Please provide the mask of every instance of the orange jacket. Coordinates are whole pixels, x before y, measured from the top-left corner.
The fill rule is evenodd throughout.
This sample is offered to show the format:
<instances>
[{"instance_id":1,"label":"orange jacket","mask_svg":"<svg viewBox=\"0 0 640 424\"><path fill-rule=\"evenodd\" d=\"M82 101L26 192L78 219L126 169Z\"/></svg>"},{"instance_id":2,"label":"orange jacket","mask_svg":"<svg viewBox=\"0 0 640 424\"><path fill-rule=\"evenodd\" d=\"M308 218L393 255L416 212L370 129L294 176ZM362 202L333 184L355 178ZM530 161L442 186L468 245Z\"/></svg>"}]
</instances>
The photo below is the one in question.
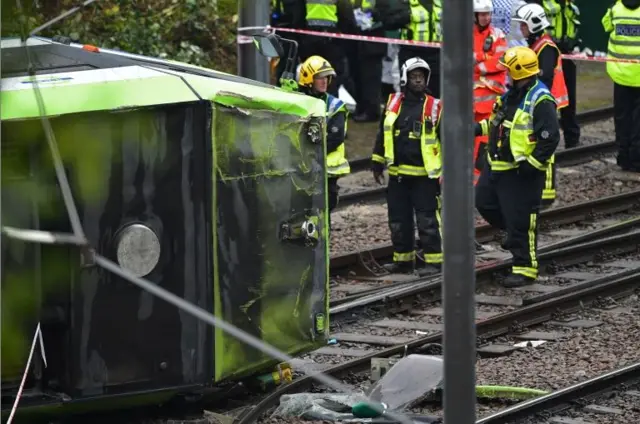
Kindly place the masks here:
<instances>
[{"instance_id":1,"label":"orange jacket","mask_svg":"<svg viewBox=\"0 0 640 424\"><path fill-rule=\"evenodd\" d=\"M475 63L474 72L474 112L483 114L491 112L496 97L506 92L507 70L503 68L498 67L499 60L507 49L507 42L506 37L503 31L490 25L481 31L477 25L474 25L474 59ZM487 51L485 51L485 44L490 36L492 40Z\"/></svg>"},{"instance_id":2,"label":"orange jacket","mask_svg":"<svg viewBox=\"0 0 640 424\"><path fill-rule=\"evenodd\" d=\"M530 47L538 55L546 45L555 48L558 52L558 58L554 73L552 86L550 90L556 101L558 110L569 105L568 88L567 90L562 67L561 53L557 46L548 34L544 34Z\"/></svg>"}]
</instances>

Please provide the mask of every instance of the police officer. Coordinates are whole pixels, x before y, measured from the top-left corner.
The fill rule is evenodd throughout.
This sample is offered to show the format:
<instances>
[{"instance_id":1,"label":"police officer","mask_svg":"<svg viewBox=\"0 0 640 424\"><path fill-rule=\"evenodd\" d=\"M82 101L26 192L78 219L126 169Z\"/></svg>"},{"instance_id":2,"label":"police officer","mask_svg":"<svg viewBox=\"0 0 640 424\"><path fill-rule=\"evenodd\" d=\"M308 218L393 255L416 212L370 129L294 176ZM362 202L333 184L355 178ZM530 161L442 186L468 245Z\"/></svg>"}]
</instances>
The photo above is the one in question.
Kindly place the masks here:
<instances>
[{"instance_id":1,"label":"police officer","mask_svg":"<svg viewBox=\"0 0 640 424\"><path fill-rule=\"evenodd\" d=\"M549 33L561 53L567 54L572 53L575 47L579 45L578 32L580 24L579 18L580 12L574 0L529 0L529 3L535 3L543 7L550 22ZM560 110L560 122L564 137L565 148L570 148L578 146L580 142L580 127L577 121L576 112L576 102L577 74L575 62L565 59L561 62L568 95L568 105Z\"/></svg>"},{"instance_id":2,"label":"police officer","mask_svg":"<svg viewBox=\"0 0 640 424\"><path fill-rule=\"evenodd\" d=\"M538 275L537 248L537 221L547 165L554 153L560 140L560 131L555 100L548 88L537 76L540 72L536 53L528 47L518 46L507 50L500 64L507 68L514 85L496 101L491 117L476 125L476 134L485 134L489 136L487 161L476 187L476 208L485 220L493 226L508 231L503 247L511 251L514 260L511 273L502 284L509 288L533 283Z\"/></svg>"},{"instance_id":3,"label":"police officer","mask_svg":"<svg viewBox=\"0 0 640 424\"><path fill-rule=\"evenodd\" d=\"M385 114L380 123L380 128L372 155L372 169L375 180L380 184L384 182L383 174L384 166L388 164L389 180L387 189L388 217L394 251L393 263L386 267L390 272L413 273L415 266L414 211L423 255L419 260L421 274L439 272L443 258L441 249L440 218L440 179L442 166L439 139L441 108L440 100L430 95L427 90L431 72L429 65L419 57L408 59L403 65L400 77L401 91L390 96L387 103Z\"/></svg>"},{"instance_id":4,"label":"police officer","mask_svg":"<svg viewBox=\"0 0 640 424\"><path fill-rule=\"evenodd\" d=\"M340 32L352 34L358 32L352 5L350 0L298 0L305 3L305 27L310 30L324 32ZM305 36L302 40L300 47L300 56L303 61L314 55L318 55L327 59L336 70L337 76L332 79L328 92L337 97L339 88L348 77L346 71L344 50L340 40L333 38L313 36Z\"/></svg>"},{"instance_id":5,"label":"police officer","mask_svg":"<svg viewBox=\"0 0 640 424\"><path fill-rule=\"evenodd\" d=\"M348 112L344 103L340 100L327 92L330 80L336 76L336 72L328 61L322 57L316 55L309 58L300 65L298 83L304 93L325 101L327 126L326 148L327 154L326 160L328 179L328 208L330 213L337 206L339 192L338 179L350 173L349 163L346 158L344 142L347 128ZM331 229L331 220L329 215L329 225Z\"/></svg>"},{"instance_id":6,"label":"police officer","mask_svg":"<svg viewBox=\"0 0 640 424\"><path fill-rule=\"evenodd\" d=\"M607 62L607 72L614 83L614 125L618 147L617 164L625 171L640 172L640 63ZM602 20L605 31L609 33L608 52L607 57L611 59L633 59L640 60L640 0L618 0L606 13Z\"/></svg>"},{"instance_id":7,"label":"police officer","mask_svg":"<svg viewBox=\"0 0 640 424\"><path fill-rule=\"evenodd\" d=\"M539 78L547 87L555 98L558 109L562 110L569 105L569 98L567 89L565 84L560 51L549 35L544 32L550 25L543 8L536 4L525 4L516 10L513 20L520 23L520 28L530 47L537 55L541 72ZM555 158L551 157L546 174L545 184L542 194L542 206L550 206L556 199L556 181Z\"/></svg>"},{"instance_id":8,"label":"police officer","mask_svg":"<svg viewBox=\"0 0 640 424\"><path fill-rule=\"evenodd\" d=\"M409 15L407 18L407 23L401 33L401 39L418 41L433 42L441 42L442 38L441 21L442 9L441 0L409 0ZM439 99L440 95L440 48L431 48L408 46L403 45L400 49L399 58L399 64L405 63L409 58L418 57L431 64L432 73L429 83L429 89L432 95Z\"/></svg>"}]
</instances>

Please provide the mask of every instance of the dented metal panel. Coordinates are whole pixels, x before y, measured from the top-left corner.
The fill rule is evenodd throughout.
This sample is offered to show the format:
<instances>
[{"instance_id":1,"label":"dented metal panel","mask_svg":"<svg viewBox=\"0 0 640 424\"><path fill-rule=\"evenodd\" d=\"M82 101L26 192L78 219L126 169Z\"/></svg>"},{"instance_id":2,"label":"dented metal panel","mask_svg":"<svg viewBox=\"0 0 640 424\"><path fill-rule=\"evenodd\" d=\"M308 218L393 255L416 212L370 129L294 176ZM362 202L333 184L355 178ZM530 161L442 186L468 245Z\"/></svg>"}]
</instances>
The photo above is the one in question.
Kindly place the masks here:
<instances>
[{"instance_id":1,"label":"dented metal panel","mask_svg":"<svg viewBox=\"0 0 640 424\"><path fill-rule=\"evenodd\" d=\"M326 214L326 177L323 137L311 137L308 133L323 134L324 125L320 119L265 110L248 98L225 95L218 98L227 105L215 104L213 117L214 217L216 231L214 244L215 278L215 311L216 315L288 353L293 354L324 342L328 316L327 278L328 256ZM270 358L234 339L220 330L215 331L215 380L249 373L274 361Z\"/></svg>"}]
</instances>

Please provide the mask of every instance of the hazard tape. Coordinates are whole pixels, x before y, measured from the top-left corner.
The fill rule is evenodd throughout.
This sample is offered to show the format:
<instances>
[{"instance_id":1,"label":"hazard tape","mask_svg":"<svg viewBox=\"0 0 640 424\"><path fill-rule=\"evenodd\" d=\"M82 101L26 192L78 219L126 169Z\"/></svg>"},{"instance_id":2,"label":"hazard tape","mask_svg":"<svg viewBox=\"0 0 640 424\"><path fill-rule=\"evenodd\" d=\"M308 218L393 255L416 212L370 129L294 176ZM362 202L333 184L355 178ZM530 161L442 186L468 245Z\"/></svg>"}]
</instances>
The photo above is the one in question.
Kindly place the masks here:
<instances>
[{"instance_id":1,"label":"hazard tape","mask_svg":"<svg viewBox=\"0 0 640 424\"><path fill-rule=\"evenodd\" d=\"M285 32L302 34L322 37L379 43L387 44L404 45L435 48L441 48L441 43L398 39L392 38L360 35L337 33L315 31L278 27L264 26L266 27L248 27L238 28L238 31L242 31L262 29L271 32ZM636 59L616 59L604 57L590 56L584 54L563 54L560 56L564 59L579 61L596 62L606 63L610 62L629 63L640 64L640 60ZM240 35L237 37L245 37Z\"/></svg>"}]
</instances>

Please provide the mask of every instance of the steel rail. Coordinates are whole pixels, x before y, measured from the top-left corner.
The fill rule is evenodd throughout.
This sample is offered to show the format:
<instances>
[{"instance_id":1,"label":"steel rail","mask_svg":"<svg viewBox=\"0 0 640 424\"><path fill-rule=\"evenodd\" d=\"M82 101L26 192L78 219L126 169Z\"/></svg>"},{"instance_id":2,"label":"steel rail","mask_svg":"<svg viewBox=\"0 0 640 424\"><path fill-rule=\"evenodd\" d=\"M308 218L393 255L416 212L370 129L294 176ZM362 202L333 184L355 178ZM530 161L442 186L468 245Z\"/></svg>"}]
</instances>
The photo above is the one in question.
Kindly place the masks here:
<instances>
[{"instance_id":1,"label":"steel rail","mask_svg":"<svg viewBox=\"0 0 640 424\"><path fill-rule=\"evenodd\" d=\"M538 253L543 254L548 253L550 256L549 260L554 262L555 251L560 250L561 253L566 253L566 248L583 244L580 249L584 248L584 243L595 241L610 236L615 236L635 227L640 227L640 217L636 217L583 234L572 237L553 243L545 245L540 247ZM346 311L337 307L367 296L378 295L389 293L393 290L402 287L406 287L412 284L418 284L427 280L434 281L442 275L438 273L424 278L417 278L413 280L399 282L390 284L383 287L372 288L368 290L364 290L356 294L337 299L330 302L331 313L336 314ZM504 268L504 262L493 262L489 267L484 264L477 267L477 282L481 282L493 272L498 272ZM524 299L525 305L528 299Z\"/></svg>"},{"instance_id":2,"label":"steel rail","mask_svg":"<svg viewBox=\"0 0 640 424\"><path fill-rule=\"evenodd\" d=\"M613 255L627 253L637 250L640 243L640 228L627 233L568 246L565 240L545 246L539 250L538 261L541 266L562 264L566 266L580 263L602 254ZM431 293L430 297L436 297L441 287L441 274L420 279L398 287L386 288L374 293L337 305L330 309L331 315L336 315L354 310L354 309L379 303L397 301L425 293ZM512 258L480 264L476 269L477 285L491 278L497 273L508 269L512 264ZM624 224L627 228L637 225L640 221L636 218ZM620 225L608 226L608 231L620 232ZM607 234L603 230L602 234Z\"/></svg>"},{"instance_id":3,"label":"steel rail","mask_svg":"<svg viewBox=\"0 0 640 424\"><path fill-rule=\"evenodd\" d=\"M565 388L540 397L519 403L511 407L476 421L476 424L505 424L526 417L531 417L544 412L553 410L555 412L572 407L575 400L586 397L592 397L603 392L609 391L617 386L631 382L640 380L640 363L636 363L631 365L609 372L591 379Z\"/></svg>"},{"instance_id":4,"label":"steel rail","mask_svg":"<svg viewBox=\"0 0 640 424\"><path fill-rule=\"evenodd\" d=\"M622 212L633 208L636 204L640 204L640 189L602 198L545 210L540 213L539 221L542 226L550 223L557 224L571 224L588 219L595 214L613 213ZM358 265L363 255L367 254L378 260L392 257L394 247L390 244L379 245L365 251L357 251L333 256L330 260L331 273L337 274L341 271ZM487 224L476 226L476 240L482 244L494 240L499 230Z\"/></svg>"},{"instance_id":5,"label":"steel rail","mask_svg":"<svg viewBox=\"0 0 640 424\"><path fill-rule=\"evenodd\" d=\"M579 124L586 124L610 118L613 116L613 109L612 105L607 107L593 109L577 114L576 118ZM371 166L371 157L365 157L363 158L358 158L350 161L351 172L359 172L369 170Z\"/></svg>"},{"instance_id":6,"label":"steel rail","mask_svg":"<svg viewBox=\"0 0 640 424\"><path fill-rule=\"evenodd\" d=\"M604 154L610 153L615 151L616 147L615 141L605 142L581 146L569 149L561 150L556 153L556 164L561 167L574 166L597 157ZM340 196L339 202L337 209L347 207L359 203L364 203L376 201L384 201L386 193L386 186L382 186L353 192Z\"/></svg>"},{"instance_id":7,"label":"steel rail","mask_svg":"<svg viewBox=\"0 0 640 424\"><path fill-rule=\"evenodd\" d=\"M596 302L603 298L609 298L616 299L630 295L640 287L640 269L622 271L596 279L576 284L572 292L519 308L513 311L497 315L491 318L477 322L476 329L478 337L489 338L499 337L511 333L516 326L521 329L542 323L556 318L559 313L569 314L581 310L586 305ZM339 376L349 372L358 372L367 368L372 358L387 358L395 355L416 352L423 346L442 342L442 331L436 334L416 339L410 342L380 351L343 363L322 371L325 375ZM253 424L265 411L274 406L282 395L301 392L310 388L314 382L311 377L305 376L277 389L249 411L240 419L238 424Z\"/></svg>"}]
</instances>

